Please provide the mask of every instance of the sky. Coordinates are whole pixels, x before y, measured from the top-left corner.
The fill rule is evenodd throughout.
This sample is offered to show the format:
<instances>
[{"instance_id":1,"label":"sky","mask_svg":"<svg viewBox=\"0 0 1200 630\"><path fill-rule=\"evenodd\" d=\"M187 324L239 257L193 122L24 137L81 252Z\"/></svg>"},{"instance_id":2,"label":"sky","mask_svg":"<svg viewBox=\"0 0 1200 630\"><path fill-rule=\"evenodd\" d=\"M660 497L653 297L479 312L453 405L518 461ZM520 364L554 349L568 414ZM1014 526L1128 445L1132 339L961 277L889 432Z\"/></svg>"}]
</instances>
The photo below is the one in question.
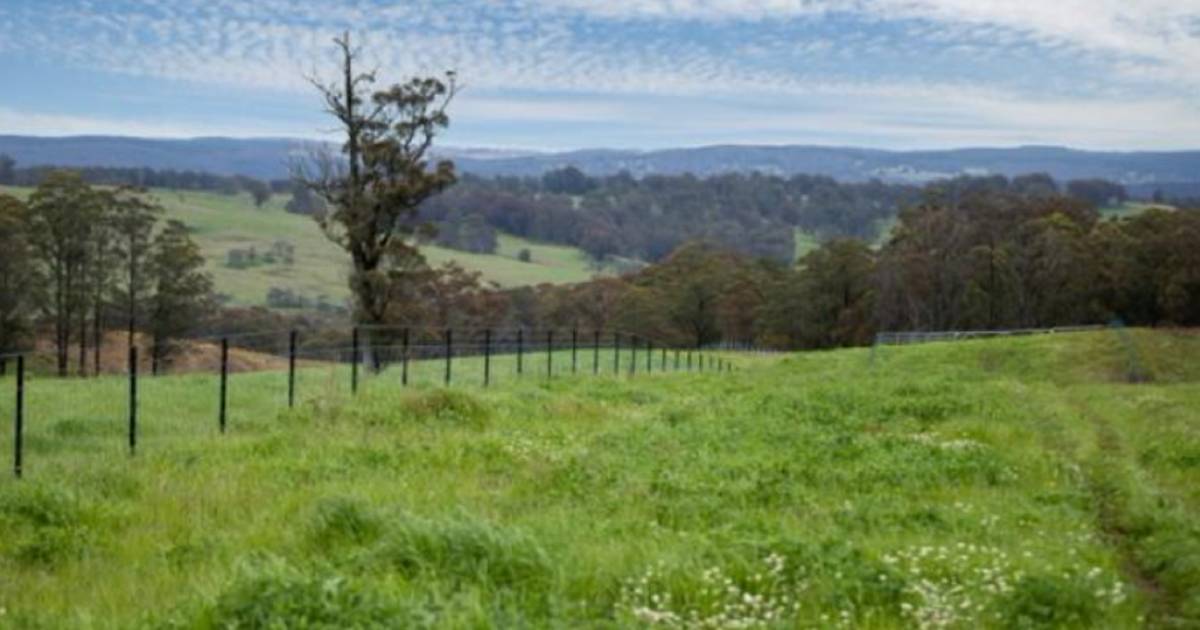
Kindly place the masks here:
<instances>
[{"instance_id":1,"label":"sky","mask_svg":"<svg viewBox=\"0 0 1200 630\"><path fill-rule=\"evenodd\" d=\"M156 137L213 136L331 138L332 125L306 76L333 78L337 65L331 38L348 30L383 85L454 69L464 87L450 108L451 127L442 141L448 145L553 150L600 147L648 149L716 144L810 144L905 149L1051 144L1098 150L1200 149L1200 0L318 0L0 0L0 133L39 135L105 134Z\"/></svg>"}]
</instances>

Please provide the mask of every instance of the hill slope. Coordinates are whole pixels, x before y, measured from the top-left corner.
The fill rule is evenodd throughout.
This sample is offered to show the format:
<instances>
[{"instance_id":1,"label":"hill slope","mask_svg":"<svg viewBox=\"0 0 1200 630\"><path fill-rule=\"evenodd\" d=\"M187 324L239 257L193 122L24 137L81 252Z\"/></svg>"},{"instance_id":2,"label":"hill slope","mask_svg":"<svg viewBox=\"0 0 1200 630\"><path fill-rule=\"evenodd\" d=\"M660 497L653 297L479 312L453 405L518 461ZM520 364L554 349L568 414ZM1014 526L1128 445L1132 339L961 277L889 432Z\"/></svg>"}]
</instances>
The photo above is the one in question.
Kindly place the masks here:
<instances>
[{"instance_id":1,"label":"hill slope","mask_svg":"<svg viewBox=\"0 0 1200 630\"><path fill-rule=\"evenodd\" d=\"M682 624L897 628L935 623L955 627L1187 627L1200 621L1200 535L1200 441L1198 335L1138 331L1132 338L1151 383L1125 384L1126 346L1110 332L880 349L839 351L780 357L731 356L741 370L732 374L641 374L636 377L512 377L509 357L495 357L505 376L490 389L401 388L391 371L369 381L357 400L346 397L347 374L333 367L303 370L300 408L283 410L279 372L232 376L230 433L216 434L211 376L162 377L144 382L140 453L125 455L121 379L33 383L26 480L0 479L0 602L12 627L103 625L199 627L381 626L436 627L620 627ZM12 387L0 386L0 414L10 410ZM0 451L10 448L10 432L0 432ZM416 372L436 374L441 365L417 366Z\"/></svg>"},{"instance_id":2,"label":"hill slope","mask_svg":"<svg viewBox=\"0 0 1200 630\"><path fill-rule=\"evenodd\" d=\"M207 270L214 276L217 291L228 296L236 305L263 305L271 287L289 290L313 300L325 295L327 303L339 306L347 296L348 257L338 247L327 240L312 219L285 212L286 197L275 196L262 208L255 208L249 194L230 195L189 191L155 190L152 195L166 209L166 217L180 220L189 226L207 261ZM576 248L538 243L502 234L496 254L476 254L427 245L421 249L430 263L437 266L452 260L469 270L481 272L483 279L507 287L584 282L596 274L586 254ZM228 265L229 250L254 248L257 254L268 253L278 240L294 246L294 264L278 262L235 268ZM26 197L30 190L0 187L0 191ZM517 256L522 248L531 250L530 262L521 262Z\"/></svg>"}]
</instances>

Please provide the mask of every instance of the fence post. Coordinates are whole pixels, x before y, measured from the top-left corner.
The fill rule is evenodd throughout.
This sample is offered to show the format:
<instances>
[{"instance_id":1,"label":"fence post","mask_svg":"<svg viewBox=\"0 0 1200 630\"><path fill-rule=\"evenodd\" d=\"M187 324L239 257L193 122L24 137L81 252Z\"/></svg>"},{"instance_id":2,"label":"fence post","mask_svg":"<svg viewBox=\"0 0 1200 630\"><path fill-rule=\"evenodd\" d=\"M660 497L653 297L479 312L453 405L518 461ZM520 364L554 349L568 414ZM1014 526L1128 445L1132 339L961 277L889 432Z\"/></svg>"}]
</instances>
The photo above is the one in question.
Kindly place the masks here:
<instances>
[{"instance_id":1,"label":"fence post","mask_svg":"<svg viewBox=\"0 0 1200 630\"><path fill-rule=\"evenodd\" d=\"M490 382L490 356L491 334L491 329L485 330L484 349L484 372L483 383L485 388L489 386Z\"/></svg>"},{"instance_id":2,"label":"fence post","mask_svg":"<svg viewBox=\"0 0 1200 630\"><path fill-rule=\"evenodd\" d=\"M409 361L410 339L410 331L408 328L404 328L402 334L402 386L407 386L409 381Z\"/></svg>"},{"instance_id":3,"label":"fence post","mask_svg":"<svg viewBox=\"0 0 1200 630\"><path fill-rule=\"evenodd\" d=\"M227 414L227 392L228 370L228 338L222 338L221 345L220 370L220 387L219 410L219 427L222 434L226 432Z\"/></svg>"},{"instance_id":4,"label":"fence post","mask_svg":"<svg viewBox=\"0 0 1200 630\"><path fill-rule=\"evenodd\" d=\"M0 356L0 377L3 377L7 375L7 357Z\"/></svg>"},{"instance_id":5,"label":"fence post","mask_svg":"<svg viewBox=\"0 0 1200 630\"><path fill-rule=\"evenodd\" d=\"M138 351L136 346L129 346L129 353L129 447L131 456L136 455L137 435L137 417L138 403L137 374Z\"/></svg>"},{"instance_id":6,"label":"fence post","mask_svg":"<svg viewBox=\"0 0 1200 630\"><path fill-rule=\"evenodd\" d=\"M296 360L298 334L296 330L291 330L289 336L288 392L288 404L289 408L294 408L295 394Z\"/></svg>"},{"instance_id":7,"label":"fence post","mask_svg":"<svg viewBox=\"0 0 1200 630\"><path fill-rule=\"evenodd\" d=\"M351 386L352 394L356 394L358 387L358 367L360 352L359 328L357 326L352 329Z\"/></svg>"},{"instance_id":8,"label":"fence post","mask_svg":"<svg viewBox=\"0 0 1200 630\"><path fill-rule=\"evenodd\" d=\"M546 352L547 364L547 378L552 380L553 374L553 361L552 357L553 345L553 330L551 329L547 331L547 348Z\"/></svg>"},{"instance_id":9,"label":"fence post","mask_svg":"<svg viewBox=\"0 0 1200 630\"><path fill-rule=\"evenodd\" d=\"M686 363L687 371L690 373L692 370L692 351L688 349L687 354Z\"/></svg>"},{"instance_id":10,"label":"fence post","mask_svg":"<svg viewBox=\"0 0 1200 630\"><path fill-rule=\"evenodd\" d=\"M614 333L614 362L613 369L614 375L619 375L620 351L620 333Z\"/></svg>"},{"instance_id":11,"label":"fence post","mask_svg":"<svg viewBox=\"0 0 1200 630\"><path fill-rule=\"evenodd\" d=\"M572 344L571 348L572 352L572 374L577 373L577 341L578 333L577 329L572 329Z\"/></svg>"},{"instance_id":12,"label":"fence post","mask_svg":"<svg viewBox=\"0 0 1200 630\"><path fill-rule=\"evenodd\" d=\"M667 348L664 346L661 350L661 355L660 372L667 372Z\"/></svg>"},{"instance_id":13,"label":"fence post","mask_svg":"<svg viewBox=\"0 0 1200 630\"><path fill-rule=\"evenodd\" d=\"M517 334L517 372L518 376L523 375L523 329L518 329Z\"/></svg>"},{"instance_id":14,"label":"fence post","mask_svg":"<svg viewBox=\"0 0 1200 630\"><path fill-rule=\"evenodd\" d=\"M593 373L598 375L599 367L599 356L600 338L601 334L599 330L595 330L593 336Z\"/></svg>"},{"instance_id":15,"label":"fence post","mask_svg":"<svg viewBox=\"0 0 1200 630\"><path fill-rule=\"evenodd\" d=\"M652 342L648 340L646 342L646 370L647 374L652 372L653 357Z\"/></svg>"},{"instance_id":16,"label":"fence post","mask_svg":"<svg viewBox=\"0 0 1200 630\"><path fill-rule=\"evenodd\" d=\"M680 350L675 348L674 353L674 371L678 372L681 366L680 359Z\"/></svg>"},{"instance_id":17,"label":"fence post","mask_svg":"<svg viewBox=\"0 0 1200 630\"><path fill-rule=\"evenodd\" d=\"M24 376L25 372L24 355L18 355L16 367L16 392L14 426L14 473L17 479L22 478L23 468L23 435L24 413Z\"/></svg>"},{"instance_id":18,"label":"fence post","mask_svg":"<svg viewBox=\"0 0 1200 630\"><path fill-rule=\"evenodd\" d=\"M453 350L452 335L452 330L448 328L445 332L445 346L446 352L445 375L445 383L447 386L451 384L451 377Z\"/></svg>"},{"instance_id":19,"label":"fence post","mask_svg":"<svg viewBox=\"0 0 1200 630\"><path fill-rule=\"evenodd\" d=\"M630 337L630 348L631 352L629 372L631 376L636 373L637 357L638 339L636 335Z\"/></svg>"}]
</instances>

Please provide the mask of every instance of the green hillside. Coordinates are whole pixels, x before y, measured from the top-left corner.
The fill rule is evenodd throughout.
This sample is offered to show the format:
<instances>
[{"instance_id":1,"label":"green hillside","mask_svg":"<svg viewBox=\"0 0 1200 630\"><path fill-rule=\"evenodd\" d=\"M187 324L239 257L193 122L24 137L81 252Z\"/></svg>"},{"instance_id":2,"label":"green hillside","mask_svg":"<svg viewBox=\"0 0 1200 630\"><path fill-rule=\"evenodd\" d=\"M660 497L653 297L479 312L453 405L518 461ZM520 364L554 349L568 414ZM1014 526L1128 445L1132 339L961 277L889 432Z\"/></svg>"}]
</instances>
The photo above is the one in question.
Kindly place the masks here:
<instances>
[{"instance_id":1,"label":"green hillside","mask_svg":"<svg viewBox=\"0 0 1200 630\"><path fill-rule=\"evenodd\" d=\"M326 239L311 219L283 211L288 198L276 195L261 209L255 208L248 193L236 195L187 191L155 190L152 194L164 207L169 218L179 219L192 228L216 283L217 291L231 297L234 304L247 305L265 304L267 291L274 286L315 299L324 294L330 303L340 304L348 295L346 276L349 262L346 254ZM597 273L584 252L575 248L537 243L503 234L496 255L476 254L427 245L421 249L431 264L437 265L453 260L469 270L481 271L484 279L508 287L547 283L560 284L586 281ZM254 248L259 255L270 251L275 241L283 241L295 248L294 264L277 263L238 269L227 265L229 250ZM5 192L23 197L29 194L29 189L0 188ZM521 249L530 249L531 262L521 262L517 257Z\"/></svg>"},{"instance_id":2,"label":"green hillside","mask_svg":"<svg viewBox=\"0 0 1200 630\"><path fill-rule=\"evenodd\" d=\"M393 369L367 381L356 400L347 396L344 369L309 365L301 373L299 409L284 410L280 373L234 374L230 381L230 431L216 432L215 381L210 375L144 379L139 454L129 458L124 447L123 379L31 383L25 479L0 478L0 626L97 628L470 627L1086 628L1193 627L1200 622L1200 363L1200 335L1136 330L1128 346L1114 333L1104 332L770 356L733 356L736 373L570 376L561 354L553 381L529 371L518 382L508 356L495 359L499 376L487 391L478 386L478 363L459 361L456 390L422 385L403 390ZM434 381L442 368L437 363L414 366L419 381ZM12 379L0 383L0 415L9 413ZM1145 383L1127 383L1132 348ZM11 432L0 432L0 452L10 452Z\"/></svg>"}]
</instances>

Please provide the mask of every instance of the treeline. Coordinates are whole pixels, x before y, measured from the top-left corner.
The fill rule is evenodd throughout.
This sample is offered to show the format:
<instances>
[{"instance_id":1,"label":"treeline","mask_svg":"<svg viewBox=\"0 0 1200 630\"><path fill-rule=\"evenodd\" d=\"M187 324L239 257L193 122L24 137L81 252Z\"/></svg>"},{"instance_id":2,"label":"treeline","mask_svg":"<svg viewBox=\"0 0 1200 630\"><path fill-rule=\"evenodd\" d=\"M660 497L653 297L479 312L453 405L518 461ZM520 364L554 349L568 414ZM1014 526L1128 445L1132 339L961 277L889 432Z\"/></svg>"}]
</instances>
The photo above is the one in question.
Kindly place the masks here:
<instances>
[{"instance_id":1,"label":"treeline","mask_svg":"<svg viewBox=\"0 0 1200 630\"><path fill-rule=\"evenodd\" d=\"M93 189L78 172L56 171L46 174L26 201L0 194L0 354L29 349L41 338L53 338L57 372L64 377L72 371L71 352L77 348L76 373L100 373L103 336L108 327L127 328L131 344L136 333L150 334L153 359L166 361L176 349L174 341L191 333L215 308L211 278L201 270L205 261L182 222L161 220L161 209L149 202L140 189L124 187Z\"/></svg>"},{"instance_id":2,"label":"treeline","mask_svg":"<svg viewBox=\"0 0 1200 630\"><path fill-rule=\"evenodd\" d=\"M159 170L146 168L97 167L70 167L71 171L76 173L88 185L139 188L161 188L177 190L200 191L232 195L245 191L252 196L256 205L261 207L275 194L291 194L294 185L290 180L265 181L241 175L229 176L193 171ZM38 186L52 174L65 169L54 166L17 167L14 159L0 153L0 185L32 187Z\"/></svg>"},{"instance_id":3,"label":"treeline","mask_svg":"<svg viewBox=\"0 0 1200 630\"><path fill-rule=\"evenodd\" d=\"M501 291L481 285L477 275L458 270L422 270L419 281L399 284L413 291L399 299L389 319L397 323L420 322L437 327L614 328L673 345L694 346L726 342L751 343L780 348L819 348L870 343L877 331L996 329L1107 323L1117 317L1131 325L1200 324L1200 210L1151 210L1132 218L1101 220L1094 204L1063 192L1043 175L1017 178L961 178L933 184L922 190L919 201L903 211L890 239L878 250L855 238L833 238L792 266L770 258L755 258L713 241L691 241L677 248L659 262L633 274L567 286L546 285Z\"/></svg>"},{"instance_id":4,"label":"treeline","mask_svg":"<svg viewBox=\"0 0 1200 630\"><path fill-rule=\"evenodd\" d=\"M590 177L571 167L533 178L502 177L488 179L464 175L455 186L422 205L421 217L438 225L442 244L478 252L495 238L486 234L497 230L537 240L577 246L598 260L616 256L653 262L662 260L687 241L708 240L752 256L791 261L795 250L795 227L823 237L852 236L868 239L875 237L882 224L896 213L898 208L919 198L919 188L879 183L840 183L828 177L800 175L788 178L758 174L732 174L701 178L689 175L632 177L627 173L604 177Z\"/></svg>"},{"instance_id":5,"label":"treeline","mask_svg":"<svg viewBox=\"0 0 1200 630\"><path fill-rule=\"evenodd\" d=\"M759 174L731 174L700 178L689 175L632 177L627 174L593 178L571 167L533 178L500 177L492 179L464 176L456 186L422 205L422 217L439 227L439 244L469 251L493 251L496 230L538 240L577 246L597 260L620 257L659 262L687 241L705 240L747 255L791 262L795 251L794 229L801 229L823 241L848 237L873 242L902 209L920 201L923 191L916 186L878 182L842 183L828 177L805 175L782 177ZM1074 180L1061 185L1047 175L1035 174L1010 179L1003 177L961 178L948 183L954 194L968 194L975 190L1004 190L1025 196L1065 195L1097 207L1121 204L1129 198L1123 186L1100 179Z\"/></svg>"}]
</instances>

